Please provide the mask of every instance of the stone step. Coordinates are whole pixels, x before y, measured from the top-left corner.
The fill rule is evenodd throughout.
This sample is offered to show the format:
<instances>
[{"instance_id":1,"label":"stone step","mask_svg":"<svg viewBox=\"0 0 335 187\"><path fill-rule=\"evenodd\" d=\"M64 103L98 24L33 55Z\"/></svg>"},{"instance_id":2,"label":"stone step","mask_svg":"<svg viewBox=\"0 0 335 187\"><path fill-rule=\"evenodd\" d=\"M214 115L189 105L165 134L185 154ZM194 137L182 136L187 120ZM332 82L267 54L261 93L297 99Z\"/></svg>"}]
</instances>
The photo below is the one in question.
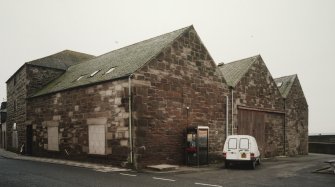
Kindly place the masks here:
<instances>
[{"instance_id":1,"label":"stone step","mask_svg":"<svg viewBox=\"0 0 335 187\"><path fill-rule=\"evenodd\" d=\"M161 165L151 165L146 167L149 169L159 171L171 171L175 170L179 168L179 166L175 165L163 164L159 164Z\"/></svg>"}]
</instances>

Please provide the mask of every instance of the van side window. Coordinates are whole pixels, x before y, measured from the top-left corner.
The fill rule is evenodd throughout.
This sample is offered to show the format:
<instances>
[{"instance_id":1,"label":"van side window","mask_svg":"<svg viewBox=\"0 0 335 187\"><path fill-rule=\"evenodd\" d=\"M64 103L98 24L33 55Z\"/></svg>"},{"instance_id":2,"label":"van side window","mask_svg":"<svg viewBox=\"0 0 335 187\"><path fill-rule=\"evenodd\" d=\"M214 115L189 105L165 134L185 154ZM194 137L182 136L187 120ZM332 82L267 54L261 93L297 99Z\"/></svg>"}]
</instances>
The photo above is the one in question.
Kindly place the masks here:
<instances>
[{"instance_id":1,"label":"van side window","mask_svg":"<svg viewBox=\"0 0 335 187\"><path fill-rule=\"evenodd\" d=\"M249 149L249 139L245 138L241 138L240 141L240 146L239 144L240 149Z\"/></svg>"},{"instance_id":2,"label":"van side window","mask_svg":"<svg viewBox=\"0 0 335 187\"><path fill-rule=\"evenodd\" d=\"M228 145L228 149L237 149L237 139L236 138L232 138L230 139L229 140Z\"/></svg>"}]
</instances>

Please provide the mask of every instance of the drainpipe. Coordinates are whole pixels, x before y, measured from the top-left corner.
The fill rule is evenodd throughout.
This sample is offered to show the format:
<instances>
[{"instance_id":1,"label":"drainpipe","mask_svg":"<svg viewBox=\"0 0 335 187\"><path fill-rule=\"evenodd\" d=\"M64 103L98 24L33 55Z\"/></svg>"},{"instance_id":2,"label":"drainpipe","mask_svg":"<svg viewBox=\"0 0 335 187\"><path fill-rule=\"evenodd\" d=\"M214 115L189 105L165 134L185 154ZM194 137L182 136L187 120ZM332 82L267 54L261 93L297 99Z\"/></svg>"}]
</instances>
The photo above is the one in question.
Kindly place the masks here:
<instances>
[{"instance_id":1,"label":"drainpipe","mask_svg":"<svg viewBox=\"0 0 335 187\"><path fill-rule=\"evenodd\" d=\"M229 122L229 114L228 110L229 106L228 105L229 101L229 97L227 95L226 98L226 140L229 134L228 130L229 130L228 124Z\"/></svg>"},{"instance_id":2,"label":"drainpipe","mask_svg":"<svg viewBox=\"0 0 335 187\"><path fill-rule=\"evenodd\" d=\"M232 120L231 126L231 130L232 130L231 134L234 135L233 129L234 129L233 121L234 122L233 116L233 112L234 100L233 102L234 98L234 94L232 86L231 89L231 104L232 102L231 107L232 112L231 115L231 122Z\"/></svg>"},{"instance_id":3,"label":"drainpipe","mask_svg":"<svg viewBox=\"0 0 335 187\"><path fill-rule=\"evenodd\" d=\"M286 100L284 97L284 157L286 154Z\"/></svg>"},{"instance_id":4,"label":"drainpipe","mask_svg":"<svg viewBox=\"0 0 335 187\"><path fill-rule=\"evenodd\" d=\"M129 107L129 137L130 153L130 163L133 164L133 150L132 129L132 100L131 83L131 79L133 75L132 73L131 75L129 75L128 83L129 83L128 97Z\"/></svg>"}]
</instances>

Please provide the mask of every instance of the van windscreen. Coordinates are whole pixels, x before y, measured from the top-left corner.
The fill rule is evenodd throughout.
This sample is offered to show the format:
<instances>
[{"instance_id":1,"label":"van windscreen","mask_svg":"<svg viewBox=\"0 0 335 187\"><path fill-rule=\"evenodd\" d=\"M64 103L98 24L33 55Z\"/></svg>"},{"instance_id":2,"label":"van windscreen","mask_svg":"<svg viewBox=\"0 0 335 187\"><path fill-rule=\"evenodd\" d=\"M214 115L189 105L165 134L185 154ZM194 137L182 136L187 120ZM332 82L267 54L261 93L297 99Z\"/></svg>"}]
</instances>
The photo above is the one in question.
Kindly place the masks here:
<instances>
[{"instance_id":1,"label":"van windscreen","mask_svg":"<svg viewBox=\"0 0 335 187\"><path fill-rule=\"evenodd\" d=\"M239 145L240 149L249 149L249 139L245 138L241 138L240 141Z\"/></svg>"},{"instance_id":2,"label":"van windscreen","mask_svg":"<svg viewBox=\"0 0 335 187\"><path fill-rule=\"evenodd\" d=\"M235 138L231 138L230 140L229 138L228 145L228 149L237 149L237 139Z\"/></svg>"}]
</instances>

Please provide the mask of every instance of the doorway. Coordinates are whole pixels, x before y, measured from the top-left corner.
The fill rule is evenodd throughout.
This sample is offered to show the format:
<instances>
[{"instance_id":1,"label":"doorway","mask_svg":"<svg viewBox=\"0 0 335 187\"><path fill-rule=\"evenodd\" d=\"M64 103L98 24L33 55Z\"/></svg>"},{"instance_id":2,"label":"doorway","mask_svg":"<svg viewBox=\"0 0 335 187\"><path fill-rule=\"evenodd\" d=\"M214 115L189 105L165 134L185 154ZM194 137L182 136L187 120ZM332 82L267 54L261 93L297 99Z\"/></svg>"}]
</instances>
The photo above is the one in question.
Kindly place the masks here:
<instances>
[{"instance_id":1,"label":"doorway","mask_svg":"<svg viewBox=\"0 0 335 187\"><path fill-rule=\"evenodd\" d=\"M32 125L27 125L26 128L26 154L28 155L32 155L32 151L33 137L33 132Z\"/></svg>"}]
</instances>

